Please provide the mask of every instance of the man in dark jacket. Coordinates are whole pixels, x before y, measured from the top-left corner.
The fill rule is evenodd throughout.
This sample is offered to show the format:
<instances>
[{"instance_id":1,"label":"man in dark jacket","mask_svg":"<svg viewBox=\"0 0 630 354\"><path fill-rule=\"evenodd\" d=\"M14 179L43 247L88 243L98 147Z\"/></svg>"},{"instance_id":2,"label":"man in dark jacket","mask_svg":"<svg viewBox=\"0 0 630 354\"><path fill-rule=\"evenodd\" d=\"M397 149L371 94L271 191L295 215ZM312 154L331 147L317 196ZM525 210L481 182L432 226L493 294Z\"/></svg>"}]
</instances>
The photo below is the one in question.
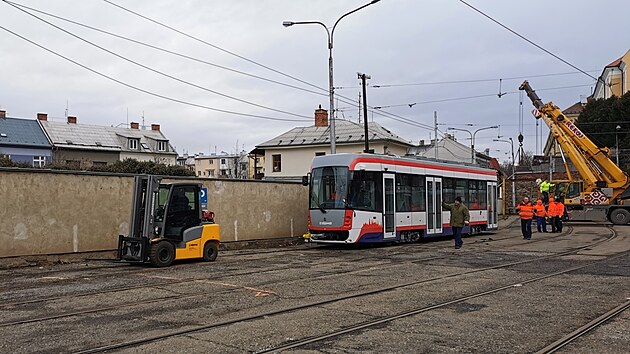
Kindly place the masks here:
<instances>
[{"instance_id":1,"label":"man in dark jacket","mask_svg":"<svg viewBox=\"0 0 630 354\"><path fill-rule=\"evenodd\" d=\"M456 197L453 204L449 204L445 202L442 203L442 207L450 211L450 225L453 231L453 234L455 238L455 248L458 249L462 248L463 242L461 237L462 229L464 226L469 224L470 216L469 211L467 207L461 203L461 197Z\"/></svg>"}]
</instances>

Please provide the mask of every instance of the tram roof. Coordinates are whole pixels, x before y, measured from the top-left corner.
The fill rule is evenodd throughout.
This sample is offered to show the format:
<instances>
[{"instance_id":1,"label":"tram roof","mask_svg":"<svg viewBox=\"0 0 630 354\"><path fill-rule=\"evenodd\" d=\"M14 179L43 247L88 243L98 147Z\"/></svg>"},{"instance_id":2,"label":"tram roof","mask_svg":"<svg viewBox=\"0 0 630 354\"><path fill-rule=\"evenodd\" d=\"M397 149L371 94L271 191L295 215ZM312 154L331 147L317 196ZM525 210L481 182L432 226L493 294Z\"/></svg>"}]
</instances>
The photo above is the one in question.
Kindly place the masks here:
<instances>
[{"instance_id":1,"label":"tram roof","mask_svg":"<svg viewBox=\"0 0 630 354\"><path fill-rule=\"evenodd\" d=\"M416 156L402 157L387 155L371 154L349 153L342 153L333 155L315 156L312 162L312 168L328 166L348 166L352 171L357 163L381 163L402 166L406 166L424 168L431 168L453 170L467 170L470 172L477 172L483 174L495 174L497 171L468 163L441 161Z\"/></svg>"}]
</instances>

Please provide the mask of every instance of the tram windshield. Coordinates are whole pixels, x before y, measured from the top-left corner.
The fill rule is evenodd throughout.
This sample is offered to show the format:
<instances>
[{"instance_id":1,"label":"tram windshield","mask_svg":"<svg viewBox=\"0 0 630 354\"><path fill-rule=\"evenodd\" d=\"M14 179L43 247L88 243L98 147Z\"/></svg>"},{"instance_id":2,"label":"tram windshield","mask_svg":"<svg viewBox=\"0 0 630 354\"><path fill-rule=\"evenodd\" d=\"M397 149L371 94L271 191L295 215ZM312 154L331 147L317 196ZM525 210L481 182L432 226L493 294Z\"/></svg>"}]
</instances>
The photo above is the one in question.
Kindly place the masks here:
<instances>
[{"instance_id":1,"label":"tram windshield","mask_svg":"<svg viewBox=\"0 0 630 354\"><path fill-rule=\"evenodd\" d=\"M349 169L346 167L325 167L313 169L311 180L310 209L345 209L347 204L347 193L349 177Z\"/></svg>"},{"instance_id":2,"label":"tram windshield","mask_svg":"<svg viewBox=\"0 0 630 354\"><path fill-rule=\"evenodd\" d=\"M352 209L370 211L382 211L382 175L380 172L368 171L356 171L350 172L347 167L325 167L312 169L311 186L310 209L319 209L324 211L330 209Z\"/></svg>"}]
</instances>

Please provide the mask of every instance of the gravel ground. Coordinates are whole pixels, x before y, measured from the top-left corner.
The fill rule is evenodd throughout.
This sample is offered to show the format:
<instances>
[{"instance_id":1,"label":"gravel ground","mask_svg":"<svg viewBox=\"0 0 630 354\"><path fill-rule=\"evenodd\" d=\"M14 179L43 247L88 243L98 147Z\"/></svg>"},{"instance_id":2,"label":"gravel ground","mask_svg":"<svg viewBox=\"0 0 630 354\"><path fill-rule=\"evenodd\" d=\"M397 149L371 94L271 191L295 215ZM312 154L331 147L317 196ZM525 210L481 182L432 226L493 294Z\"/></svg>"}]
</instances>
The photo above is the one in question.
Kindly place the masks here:
<instances>
[{"instance_id":1,"label":"gravel ground","mask_svg":"<svg viewBox=\"0 0 630 354\"><path fill-rule=\"evenodd\" d=\"M184 262L165 269L132 266L94 261L50 266L6 269L0 270L0 324L3 334L0 338L0 353L68 353L155 336L166 335L161 339L116 350L127 353L239 353L256 352L305 338L327 334L362 323L454 300L511 284L516 285L494 293L454 302L447 305L306 345L292 350L299 353L479 352L508 353L535 352L622 303L630 296L630 255L630 228L616 228L618 236L609 242L591 246L612 233L603 226L580 224L569 234L535 235L533 241L524 241L517 227L506 227L495 233L466 238L463 250L453 250L452 240L439 240L399 246L341 248L303 245L272 249L224 251L214 263ZM568 353L627 353L630 346L630 315L627 311L571 343L561 352ZM565 274L528 283L519 283L551 273L583 265L587 267ZM586 247L575 254L543 259L539 258L579 247ZM486 268L520 261L532 262L494 269Z\"/></svg>"}]
</instances>

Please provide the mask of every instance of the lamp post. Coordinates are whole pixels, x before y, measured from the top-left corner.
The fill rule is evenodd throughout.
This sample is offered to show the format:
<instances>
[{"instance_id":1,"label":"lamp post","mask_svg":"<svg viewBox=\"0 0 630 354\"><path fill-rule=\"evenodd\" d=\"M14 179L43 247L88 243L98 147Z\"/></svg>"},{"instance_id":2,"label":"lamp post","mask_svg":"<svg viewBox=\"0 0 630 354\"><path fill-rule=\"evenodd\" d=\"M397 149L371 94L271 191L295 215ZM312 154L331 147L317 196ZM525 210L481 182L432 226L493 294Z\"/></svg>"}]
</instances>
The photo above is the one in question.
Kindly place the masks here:
<instances>
[{"instance_id":1,"label":"lamp post","mask_svg":"<svg viewBox=\"0 0 630 354\"><path fill-rule=\"evenodd\" d=\"M499 139L493 139L493 141L498 142L502 142L509 143L511 146L512 169L512 178L511 176L512 184L512 202L513 208L516 208L515 187L515 161L514 148L513 139L509 136L509 140Z\"/></svg>"},{"instance_id":2,"label":"lamp post","mask_svg":"<svg viewBox=\"0 0 630 354\"><path fill-rule=\"evenodd\" d=\"M336 154L336 148L335 122L334 115L334 97L333 74L333 37L335 29L341 19L366 7L376 3L381 0L373 0L366 4L344 14L335 23L330 31L327 26L321 22L317 21L285 21L281 24L286 27L302 24L317 24L322 26L326 30L328 37L329 61L328 59L329 73L329 110L330 126L331 154Z\"/></svg>"},{"instance_id":3,"label":"lamp post","mask_svg":"<svg viewBox=\"0 0 630 354\"><path fill-rule=\"evenodd\" d=\"M618 133L621 129L621 125L617 125L615 129L615 135L616 145L615 143L616 150L615 148L616 162L617 166L619 166L619 150L618 137Z\"/></svg>"},{"instance_id":4,"label":"lamp post","mask_svg":"<svg viewBox=\"0 0 630 354\"><path fill-rule=\"evenodd\" d=\"M472 132L470 130L458 128L450 127L446 129L451 130L457 130L466 132L470 134L471 140L471 163L475 163L475 152L474 148L475 142L475 137L477 133L478 132L483 130L492 129L496 129L500 127L498 126L488 126L490 127L486 127L480 128Z\"/></svg>"}]
</instances>

